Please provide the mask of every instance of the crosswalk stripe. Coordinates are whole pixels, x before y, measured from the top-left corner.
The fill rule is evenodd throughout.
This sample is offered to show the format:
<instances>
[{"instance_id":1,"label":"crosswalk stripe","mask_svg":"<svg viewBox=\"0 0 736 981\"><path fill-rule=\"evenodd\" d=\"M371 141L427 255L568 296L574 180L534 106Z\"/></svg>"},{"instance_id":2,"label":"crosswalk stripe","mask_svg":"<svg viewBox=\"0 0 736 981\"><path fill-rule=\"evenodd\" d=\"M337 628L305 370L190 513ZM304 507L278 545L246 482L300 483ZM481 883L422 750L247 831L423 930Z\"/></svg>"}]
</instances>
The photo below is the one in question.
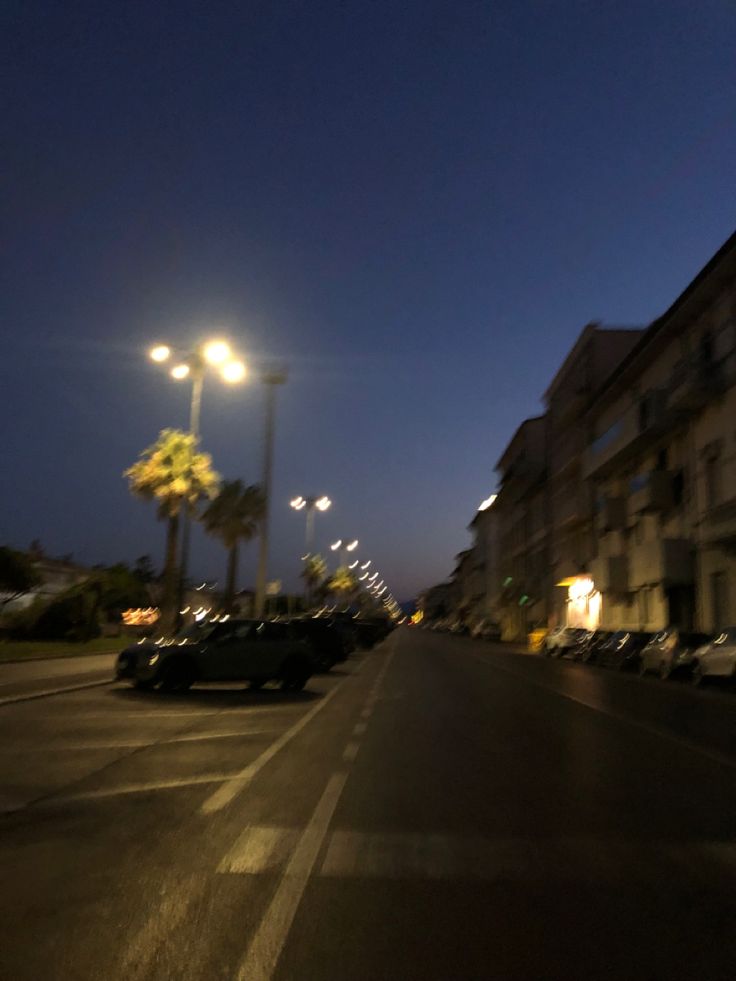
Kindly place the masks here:
<instances>
[{"instance_id":1,"label":"crosswalk stripe","mask_svg":"<svg viewBox=\"0 0 736 981\"><path fill-rule=\"evenodd\" d=\"M294 847L300 833L300 829L291 829L261 826L249 826L239 837L232 849L219 865L218 871L224 873L243 873L256 874L263 873L278 867L285 863Z\"/></svg>"}]
</instances>

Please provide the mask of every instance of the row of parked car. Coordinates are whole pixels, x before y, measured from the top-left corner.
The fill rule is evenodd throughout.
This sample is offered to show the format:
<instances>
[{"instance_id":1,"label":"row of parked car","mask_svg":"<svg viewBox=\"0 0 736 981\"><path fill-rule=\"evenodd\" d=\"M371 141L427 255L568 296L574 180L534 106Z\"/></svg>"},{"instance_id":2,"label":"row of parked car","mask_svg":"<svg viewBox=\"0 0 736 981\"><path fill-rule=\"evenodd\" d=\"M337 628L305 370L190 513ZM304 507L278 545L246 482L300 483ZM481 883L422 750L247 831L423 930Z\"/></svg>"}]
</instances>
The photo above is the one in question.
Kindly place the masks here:
<instances>
[{"instance_id":1,"label":"row of parked car","mask_svg":"<svg viewBox=\"0 0 736 981\"><path fill-rule=\"evenodd\" d=\"M248 682L251 689L258 689L269 682L278 682L283 690L302 690L313 673L328 671L358 649L369 649L382 640L392 628L392 622L386 618L360 618L346 612L270 620L238 619L223 616L188 626L173 636L144 639L124 649L117 658L116 679L129 680L139 689L158 689L162 691L185 691L197 682Z\"/></svg>"},{"instance_id":2,"label":"row of parked car","mask_svg":"<svg viewBox=\"0 0 736 981\"><path fill-rule=\"evenodd\" d=\"M499 624L489 619L480 619L471 625L458 618L448 617L436 620L424 621L421 625L422 629L464 636L470 636L474 638L492 641L501 641L501 629Z\"/></svg>"},{"instance_id":3,"label":"row of parked car","mask_svg":"<svg viewBox=\"0 0 736 981\"><path fill-rule=\"evenodd\" d=\"M699 684L708 678L736 676L736 627L729 627L715 635L686 631L673 627L654 633L625 630L614 631L604 630L590 631L572 627L560 627L551 631L545 639L541 652L551 657L564 657L622 670L638 670L640 674L655 673L664 680L675 675L689 676L694 684Z\"/></svg>"}]
</instances>

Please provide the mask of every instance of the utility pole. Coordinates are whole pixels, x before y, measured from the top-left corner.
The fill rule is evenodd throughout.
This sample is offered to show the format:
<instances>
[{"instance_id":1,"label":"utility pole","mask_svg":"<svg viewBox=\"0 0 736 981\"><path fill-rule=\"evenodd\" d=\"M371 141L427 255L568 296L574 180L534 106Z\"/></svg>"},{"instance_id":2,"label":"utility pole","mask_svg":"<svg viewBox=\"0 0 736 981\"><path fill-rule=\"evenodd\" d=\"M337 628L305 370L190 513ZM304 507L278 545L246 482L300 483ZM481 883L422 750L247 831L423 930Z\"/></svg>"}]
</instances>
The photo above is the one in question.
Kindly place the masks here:
<instances>
[{"instance_id":1,"label":"utility pole","mask_svg":"<svg viewBox=\"0 0 736 981\"><path fill-rule=\"evenodd\" d=\"M273 461L273 448L275 428L276 393L277 387L287 381L287 371L283 368L271 367L264 371L261 378L266 388L266 408L262 487L265 505L260 528L259 555L257 573L255 601L255 615L258 619L263 616L266 588L269 542L269 526Z\"/></svg>"}]
</instances>

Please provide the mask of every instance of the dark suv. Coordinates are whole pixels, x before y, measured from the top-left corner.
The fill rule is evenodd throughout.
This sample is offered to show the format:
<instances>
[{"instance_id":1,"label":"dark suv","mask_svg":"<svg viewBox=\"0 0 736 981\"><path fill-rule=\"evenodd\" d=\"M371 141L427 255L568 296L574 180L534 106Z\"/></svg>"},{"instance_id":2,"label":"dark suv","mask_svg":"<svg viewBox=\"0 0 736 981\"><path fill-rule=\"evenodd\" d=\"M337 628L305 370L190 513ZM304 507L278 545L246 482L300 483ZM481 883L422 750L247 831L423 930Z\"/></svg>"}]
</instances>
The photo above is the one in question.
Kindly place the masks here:
<instances>
[{"instance_id":1,"label":"dark suv","mask_svg":"<svg viewBox=\"0 0 736 981\"><path fill-rule=\"evenodd\" d=\"M251 688L259 688L268 681L278 681L285 690L301 690L315 670L309 647L288 624L251 620L228 620L203 625L195 625L170 638L162 637L155 641L147 640L127 648L117 657L116 679L131 679L137 688L150 689L158 687L164 691L182 691L199 681L249 681Z\"/></svg>"}]
</instances>

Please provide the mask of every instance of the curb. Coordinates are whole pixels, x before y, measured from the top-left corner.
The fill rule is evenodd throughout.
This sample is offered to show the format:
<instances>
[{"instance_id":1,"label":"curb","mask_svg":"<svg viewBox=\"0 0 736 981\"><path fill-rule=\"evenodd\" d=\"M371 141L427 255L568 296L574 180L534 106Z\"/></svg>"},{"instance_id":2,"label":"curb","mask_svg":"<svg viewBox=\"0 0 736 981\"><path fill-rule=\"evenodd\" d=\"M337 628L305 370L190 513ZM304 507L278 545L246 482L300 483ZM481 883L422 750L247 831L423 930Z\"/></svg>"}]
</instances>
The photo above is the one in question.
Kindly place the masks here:
<instances>
[{"instance_id":1,"label":"curb","mask_svg":"<svg viewBox=\"0 0 736 981\"><path fill-rule=\"evenodd\" d=\"M0 697L0 707L7 705L39 699L56 695L61 694L110 685L115 684L114 679L107 679L103 681L89 682L62 688L49 689L4 697Z\"/></svg>"},{"instance_id":2,"label":"curb","mask_svg":"<svg viewBox=\"0 0 736 981\"><path fill-rule=\"evenodd\" d=\"M0 658L0 670L4 664L12 664L27 663L41 661L53 661L73 658L97 656L109 654L114 656L120 652L116 650L102 650L100 651L92 651L57 654L46 654L30 655L25 657L21 657L4 659Z\"/></svg>"}]
</instances>

